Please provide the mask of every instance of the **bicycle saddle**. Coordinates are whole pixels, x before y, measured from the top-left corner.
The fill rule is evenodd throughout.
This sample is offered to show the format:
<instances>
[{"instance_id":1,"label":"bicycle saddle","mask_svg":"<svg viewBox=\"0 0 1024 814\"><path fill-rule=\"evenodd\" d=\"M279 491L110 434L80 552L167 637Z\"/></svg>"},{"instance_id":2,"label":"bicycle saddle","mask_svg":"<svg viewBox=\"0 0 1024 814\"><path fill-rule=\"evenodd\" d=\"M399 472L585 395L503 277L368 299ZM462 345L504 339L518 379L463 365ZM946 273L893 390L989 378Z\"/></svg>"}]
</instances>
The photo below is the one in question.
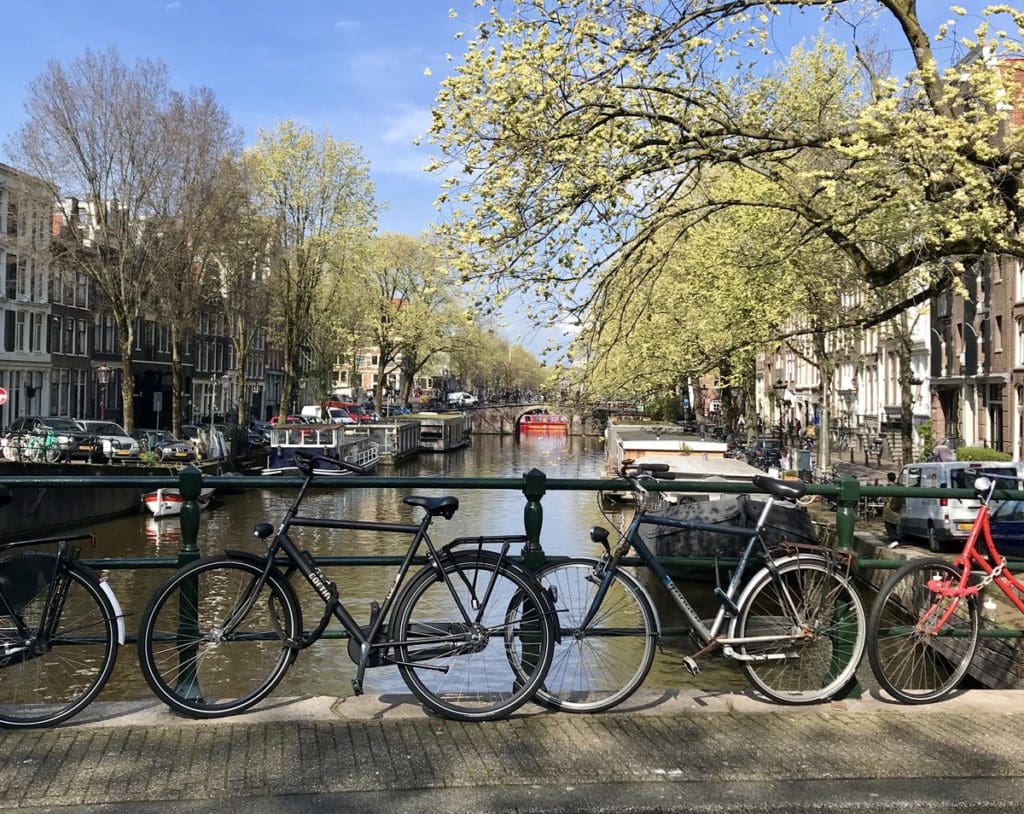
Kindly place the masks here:
<instances>
[{"instance_id":1,"label":"bicycle saddle","mask_svg":"<svg viewBox=\"0 0 1024 814\"><path fill-rule=\"evenodd\" d=\"M409 496L404 498L404 502L409 505L422 507L432 516L440 515L447 519L451 519L458 508L459 502L457 498L453 496L434 497L420 496Z\"/></svg>"},{"instance_id":2,"label":"bicycle saddle","mask_svg":"<svg viewBox=\"0 0 1024 814\"><path fill-rule=\"evenodd\" d=\"M789 500L794 500L804 495L807 490L807 484L801 481L792 481L775 479L764 476L754 476L753 481L754 485L760 489L776 497Z\"/></svg>"}]
</instances>

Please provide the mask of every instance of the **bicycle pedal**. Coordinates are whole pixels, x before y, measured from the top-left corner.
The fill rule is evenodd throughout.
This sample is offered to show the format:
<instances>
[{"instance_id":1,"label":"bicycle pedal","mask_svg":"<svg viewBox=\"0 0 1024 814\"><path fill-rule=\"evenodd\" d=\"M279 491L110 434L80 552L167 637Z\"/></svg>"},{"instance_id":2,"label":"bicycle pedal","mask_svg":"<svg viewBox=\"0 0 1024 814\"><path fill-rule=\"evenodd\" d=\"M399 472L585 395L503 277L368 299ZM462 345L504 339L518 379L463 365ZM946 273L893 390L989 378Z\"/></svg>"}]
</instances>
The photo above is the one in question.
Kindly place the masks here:
<instances>
[{"instance_id":1,"label":"bicycle pedal","mask_svg":"<svg viewBox=\"0 0 1024 814\"><path fill-rule=\"evenodd\" d=\"M683 656L683 665L691 675L696 676L700 674L700 668L696 661L691 656Z\"/></svg>"}]
</instances>

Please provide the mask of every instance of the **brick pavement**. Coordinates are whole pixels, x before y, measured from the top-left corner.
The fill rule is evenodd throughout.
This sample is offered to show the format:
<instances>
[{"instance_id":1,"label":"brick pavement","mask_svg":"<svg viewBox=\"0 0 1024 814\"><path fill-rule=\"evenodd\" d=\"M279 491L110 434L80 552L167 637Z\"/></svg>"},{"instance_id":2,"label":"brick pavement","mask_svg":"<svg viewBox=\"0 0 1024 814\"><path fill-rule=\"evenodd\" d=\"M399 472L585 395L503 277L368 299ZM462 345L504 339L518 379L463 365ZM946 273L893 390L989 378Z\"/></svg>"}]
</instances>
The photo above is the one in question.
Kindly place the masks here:
<instances>
[{"instance_id":1,"label":"brick pavement","mask_svg":"<svg viewBox=\"0 0 1024 814\"><path fill-rule=\"evenodd\" d=\"M78 723L54 730L4 731L0 751L0 809L26 808L127 811L160 810L173 800L177 811L215 811L244 805L250 814L262 811L315 810L326 804L337 810L430 811L697 811L762 809L774 799L778 811L821 809L876 811L901 808L925 794L978 795L1007 803L1024 787L1024 694L1020 691L972 691L937 706L901 707L869 697L807 708L782 707L761 702L745 692L639 693L617 712L586 717L549 713L533 709L508 721L466 725L428 716L406 698L315 698L267 701L258 712L208 723L177 718L158 705L93 704Z\"/></svg>"}]
</instances>

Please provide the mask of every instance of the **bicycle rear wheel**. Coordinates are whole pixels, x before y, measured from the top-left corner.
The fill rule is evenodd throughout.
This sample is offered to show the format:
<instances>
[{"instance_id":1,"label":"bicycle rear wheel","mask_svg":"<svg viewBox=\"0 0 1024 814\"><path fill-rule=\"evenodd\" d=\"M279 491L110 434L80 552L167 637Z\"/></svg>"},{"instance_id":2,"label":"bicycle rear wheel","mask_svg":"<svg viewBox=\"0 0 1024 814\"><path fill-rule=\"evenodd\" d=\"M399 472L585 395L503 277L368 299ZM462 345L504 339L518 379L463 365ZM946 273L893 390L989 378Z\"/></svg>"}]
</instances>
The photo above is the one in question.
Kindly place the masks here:
<instances>
[{"instance_id":1,"label":"bicycle rear wheel","mask_svg":"<svg viewBox=\"0 0 1024 814\"><path fill-rule=\"evenodd\" d=\"M467 721L493 720L505 717L531 699L544 678L551 662L554 636L551 604L532 577L488 551L459 552L443 560L443 573L429 566L420 571L409 583L393 614L391 631L400 672L411 691L429 708L448 718Z\"/></svg>"},{"instance_id":2,"label":"bicycle rear wheel","mask_svg":"<svg viewBox=\"0 0 1024 814\"><path fill-rule=\"evenodd\" d=\"M895 699L908 704L921 704L940 700L954 691L969 669L979 642L979 610L976 597L942 596L940 590L953 588L959 584L962 572L944 560L928 559L908 562L890 576L881 589L872 608L868 623L868 653L873 672L880 685ZM940 622L948 613L948 619L940 626Z\"/></svg>"},{"instance_id":3,"label":"bicycle rear wheel","mask_svg":"<svg viewBox=\"0 0 1024 814\"><path fill-rule=\"evenodd\" d=\"M843 691L854 678L866 644L866 613L860 596L847 578L822 559L802 557L782 564L773 572L766 568L755 574L740 600L740 607L733 631L736 638L759 637L780 637L774 640L736 645L744 672L753 685L773 700L788 704L809 704L828 700Z\"/></svg>"},{"instance_id":4,"label":"bicycle rear wheel","mask_svg":"<svg viewBox=\"0 0 1024 814\"><path fill-rule=\"evenodd\" d=\"M55 725L70 719L91 702L102 689L115 665L118 647L118 634L115 613L94 572L79 563L66 563L62 568L63 577L53 580L56 555L41 553L13 555L0 564L0 573L12 575L19 565L38 573L40 590L15 606L17 615L33 634L27 642L17 635L12 618L0 609L0 727L42 727ZM51 633L40 635L46 601L51 592L58 603L56 621ZM24 575L19 572L18 579L24 586Z\"/></svg>"},{"instance_id":5,"label":"bicycle rear wheel","mask_svg":"<svg viewBox=\"0 0 1024 814\"><path fill-rule=\"evenodd\" d=\"M536 694L536 701L552 708L572 712L596 712L610 709L630 696L644 681L654 660L658 633L655 613L644 591L628 573L618 570L613 573L606 593L596 614L586 628L581 627L601 585L594 579L597 559L578 558L544 568L537 574L543 585L553 590L556 617L560 630L548 675Z\"/></svg>"},{"instance_id":6,"label":"bicycle rear wheel","mask_svg":"<svg viewBox=\"0 0 1024 814\"><path fill-rule=\"evenodd\" d=\"M294 660L296 643L301 632L301 610L292 588L273 569L261 586L262 563L217 555L196 561L178 571L156 591L142 617L138 641L140 668L150 687L161 700L176 711L195 718L214 718L239 713L254 705L271 693Z\"/></svg>"}]
</instances>

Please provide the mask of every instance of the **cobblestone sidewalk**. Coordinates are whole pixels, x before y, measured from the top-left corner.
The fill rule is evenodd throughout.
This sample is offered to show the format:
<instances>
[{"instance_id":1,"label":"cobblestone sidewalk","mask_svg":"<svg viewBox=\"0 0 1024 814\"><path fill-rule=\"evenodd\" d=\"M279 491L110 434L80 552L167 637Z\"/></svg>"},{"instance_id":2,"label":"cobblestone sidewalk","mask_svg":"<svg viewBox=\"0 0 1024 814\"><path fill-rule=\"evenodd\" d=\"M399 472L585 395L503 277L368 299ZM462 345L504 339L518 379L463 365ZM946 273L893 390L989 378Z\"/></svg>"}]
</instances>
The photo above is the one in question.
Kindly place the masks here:
<instances>
[{"instance_id":1,"label":"cobblestone sidewalk","mask_svg":"<svg viewBox=\"0 0 1024 814\"><path fill-rule=\"evenodd\" d=\"M142 811L144 805L182 801L175 811L222 810L244 804L249 812L311 809L328 799L339 810L433 811L722 810L715 794L738 807L762 808L775 799L779 810L810 810L784 807L779 796L807 798L807 807L837 806L859 788L858 810L883 810L929 788L963 796L966 788L1012 799L1013 789L1024 788L1024 693L974 691L940 705L910 708L864 699L808 708L788 708L761 703L743 693L638 696L623 711L593 717L534 712L503 722L467 725L430 717L400 698L314 699L272 704L264 711L223 721L202 723L175 718L161 708L95 705L87 712L93 720L54 730L5 732L0 753L0 808L116 805L115 810Z\"/></svg>"}]
</instances>

